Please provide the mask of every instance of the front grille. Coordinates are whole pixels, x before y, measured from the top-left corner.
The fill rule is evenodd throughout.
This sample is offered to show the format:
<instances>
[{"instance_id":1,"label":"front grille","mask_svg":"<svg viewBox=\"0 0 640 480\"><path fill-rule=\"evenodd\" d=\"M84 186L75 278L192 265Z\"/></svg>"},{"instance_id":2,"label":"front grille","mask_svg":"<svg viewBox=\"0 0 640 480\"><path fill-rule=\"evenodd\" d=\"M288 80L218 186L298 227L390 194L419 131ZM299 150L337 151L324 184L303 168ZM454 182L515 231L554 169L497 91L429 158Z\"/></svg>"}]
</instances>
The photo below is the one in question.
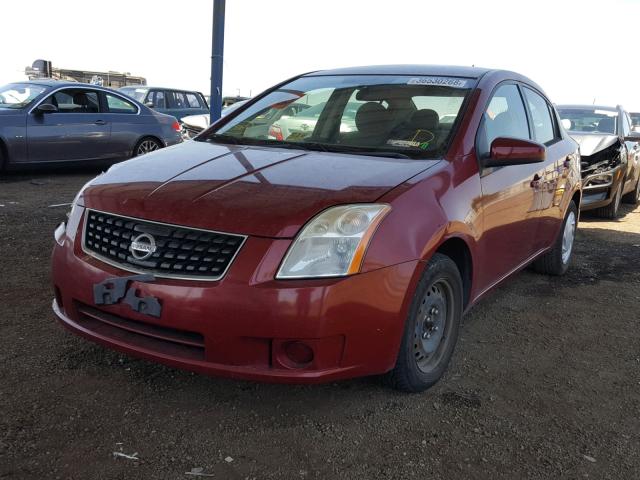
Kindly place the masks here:
<instances>
[{"instance_id":1,"label":"front grille","mask_svg":"<svg viewBox=\"0 0 640 480\"><path fill-rule=\"evenodd\" d=\"M199 333L174 329L168 327L150 324L125 318L105 312L76 301L75 306L78 313L79 323L90 330L100 335L134 346L148 350L161 352L172 356L195 360L205 360L205 346L204 337Z\"/></svg>"},{"instance_id":2,"label":"front grille","mask_svg":"<svg viewBox=\"0 0 640 480\"><path fill-rule=\"evenodd\" d=\"M244 241L246 237L242 236L178 226L110 214L92 210L87 210L83 235L83 248L87 253L108 263L133 272L154 274L159 277L208 280L218 280L225 274ZM145 259L145 251L132 251L131 245L141 234L148 234L139 240L144 246L151 245L151 238L155 243L155 251Z\"/></svg>"}]
</instances>

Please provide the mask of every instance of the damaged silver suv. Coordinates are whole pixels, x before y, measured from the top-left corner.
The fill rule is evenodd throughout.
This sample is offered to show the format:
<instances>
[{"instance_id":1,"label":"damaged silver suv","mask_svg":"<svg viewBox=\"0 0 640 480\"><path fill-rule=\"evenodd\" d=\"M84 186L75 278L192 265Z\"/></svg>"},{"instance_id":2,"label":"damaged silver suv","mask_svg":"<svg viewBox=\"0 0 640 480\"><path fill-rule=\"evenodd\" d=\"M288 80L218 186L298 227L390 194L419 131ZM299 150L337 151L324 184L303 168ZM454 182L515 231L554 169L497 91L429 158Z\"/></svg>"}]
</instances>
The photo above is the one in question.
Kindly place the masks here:
<instances>
[{"instance_id":1,"label":"damaged silver suv","mask_svg":"<svg viewBox=\"0 0 640 480\"><path fill-rule=\"evenodd\" d=\"M600 216L607 218L617 218L621 201L635 205L640 203L640 132L632 131L632 123L628 114L622 107L606 107L590 105L559 105L557 109L561 117L563 126L580 146L583 187L583 197L580 210L593 210Z\"/></svg>"}]
</instances>

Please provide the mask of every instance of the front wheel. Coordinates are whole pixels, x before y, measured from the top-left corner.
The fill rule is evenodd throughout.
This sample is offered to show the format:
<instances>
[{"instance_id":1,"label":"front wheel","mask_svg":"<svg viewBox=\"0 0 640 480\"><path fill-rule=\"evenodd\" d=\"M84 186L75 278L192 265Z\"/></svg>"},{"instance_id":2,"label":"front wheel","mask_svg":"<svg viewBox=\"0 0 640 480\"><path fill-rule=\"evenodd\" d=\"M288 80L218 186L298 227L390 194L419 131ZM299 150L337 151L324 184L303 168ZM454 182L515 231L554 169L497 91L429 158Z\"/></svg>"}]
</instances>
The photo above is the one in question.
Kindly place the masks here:
<instances>
[{"instance_id":1,"label":"front wheel","mask_svg":"<svg viewBox=\"0 0 640 480\"><path fill-rule=\"evenodd\" d=\"M613 219L617 218L621 201L622 195L623 181L621 181L618 186L614 195L611 202L607 205L599 208L595 210L596 215L600 216L600 217L609 219Z\"/></svg>"},{"instance_id":2,"label":"front wheel","mask_svg":"<svg viewBox=\"0 0 640 480\"><path fill-rule=\"evenodd\" d=\"M140 156L162 148L162 144L156 139L148 137L149 138L144 138L140 140L134 149L134 157Z\"/></svg>"},{"instance_id":3,"label":"front wheel","mask_svg":"<svg viewBox=\"0 0 640 480\"><path fill-rule=\"evenodd\" d=\"M634 205L638 205L640 202L640 179L636 182L636 186L634 190L628 193L622 197L622 201L629 204Z\"/></svg>"},{"instance_id":4,"label":"front wheel","mask_svg":"<svg viewBox=\"0 0 640 480\"><path fill-rule=\"evenodd\" d=\"M533 265L534 269L540 273L555 275L563 275L568 269L572 255L577 227L578 209L575 203L571 201L567 210L563 223L562 228L557 237L552 248L543 255L534 261Z\"/></svg>"},{"instance_id":5,"label":"front wheel","mask_svg":"<svg viewBox=\"0 0 640 480\"><path fill-rule=\"evenodd\" d=\"M420 392L434 385L443 375L451 359L458 336L463 306L463 292L461 276L455 263L448 257L437 252L428 262L421 279L417 286L408 316L405 322L404 332L395 367L385 377L386 383L396 389L408 392Z\"/></svg>"}]
</instances>

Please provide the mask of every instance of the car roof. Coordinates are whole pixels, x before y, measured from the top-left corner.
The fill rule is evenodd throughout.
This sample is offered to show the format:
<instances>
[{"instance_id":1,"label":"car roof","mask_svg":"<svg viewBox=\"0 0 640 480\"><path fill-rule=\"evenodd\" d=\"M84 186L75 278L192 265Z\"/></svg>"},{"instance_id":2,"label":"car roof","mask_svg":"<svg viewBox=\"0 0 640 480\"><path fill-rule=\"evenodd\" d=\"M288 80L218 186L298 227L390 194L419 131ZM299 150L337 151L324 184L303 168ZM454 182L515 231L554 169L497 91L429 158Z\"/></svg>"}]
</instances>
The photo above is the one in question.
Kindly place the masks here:
<instances>
[{"instance_id":1,"label":"car roof","mask_svg":"<svg viewBox=\"0 0 640 480\"><path fill-rule=\"evenodd\" d=\"M34 84L43 86L56 87L70 85L70 86L75 85L88 85L83 83L75 82L64 81L53 79L44 78L46 79L25 80L23 81L10 82L16 84Z\"/></svg>"},{"instance_id":2,"label":"car roof","mask_svg":"<svg viewBox=\"0 0 640 480\"><path fill-rule=\"evenodd\" d=\"M388 65L368 66L352 67L324 70L307 73L305 76L330 75L361 75L366 74L377 75L431 75L448 76L472 78L479 78L488 72L493 71L492 69L464 66L407 64L405 65Z\"/></svg>"},{"instance_id":3,"label":"car roof","mask_svg":"<svg viewBox=\"0 0 640 480\"><path fill-rule=\"evenodd\" d=\"M617 112L619 107L613 106L608 106L588 104L558 104L556 108L576 109L595 110L595 109L602 110L607 110Z\"/></svg>"},{"instance_id":4,"label":"car roof","mask_svg":"<svg viewBox=\"0 0 640 480\"><path fill-rule=\"evenodd\" d=\"M154 86L144 85L126 85L128 86L119 87L119 89L144 89L149 90L153 89L169 91L174 91L192 93L201 93L200 91L194 90L177 88L169 87Z\"/></svg>"},{"instance_id":5,"label":"car roof","mask_svg":"<svg viewBox=\"0 0 640 480\"><path fill-rule=\"evenodd\" d=\"M97 85L80 82L66 81L62 80L50 79L38 79L34 80L28 80L24 81L10 82L13 84L32 84L50 87L75 87L96 88L100 88L108 90L117 90L111 87Z\"/></svg>"}]
</instances>

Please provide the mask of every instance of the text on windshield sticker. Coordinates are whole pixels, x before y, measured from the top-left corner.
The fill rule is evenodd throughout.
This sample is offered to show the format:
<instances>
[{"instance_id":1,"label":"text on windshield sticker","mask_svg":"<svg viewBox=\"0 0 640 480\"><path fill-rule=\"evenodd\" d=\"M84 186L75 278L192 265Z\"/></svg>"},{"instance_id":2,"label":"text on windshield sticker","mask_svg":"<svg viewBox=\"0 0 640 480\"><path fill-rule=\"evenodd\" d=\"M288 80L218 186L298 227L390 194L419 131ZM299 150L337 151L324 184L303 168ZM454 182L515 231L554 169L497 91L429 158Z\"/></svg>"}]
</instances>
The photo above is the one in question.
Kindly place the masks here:
<instances>
[{"instance_id":1,"label":"text on windshield sticker","mask_svg":"<svg viewBox=\"0 0 640 480\"><path fill-rule=\"evenodd\" d=\"M409 85L424 85L443 86L455 88L468 88L470 84L469 80L465 79L450 77L434 77L431 76L427 77L422 77L410 78L407 83Z\"/></svg>"}]
</instances>

